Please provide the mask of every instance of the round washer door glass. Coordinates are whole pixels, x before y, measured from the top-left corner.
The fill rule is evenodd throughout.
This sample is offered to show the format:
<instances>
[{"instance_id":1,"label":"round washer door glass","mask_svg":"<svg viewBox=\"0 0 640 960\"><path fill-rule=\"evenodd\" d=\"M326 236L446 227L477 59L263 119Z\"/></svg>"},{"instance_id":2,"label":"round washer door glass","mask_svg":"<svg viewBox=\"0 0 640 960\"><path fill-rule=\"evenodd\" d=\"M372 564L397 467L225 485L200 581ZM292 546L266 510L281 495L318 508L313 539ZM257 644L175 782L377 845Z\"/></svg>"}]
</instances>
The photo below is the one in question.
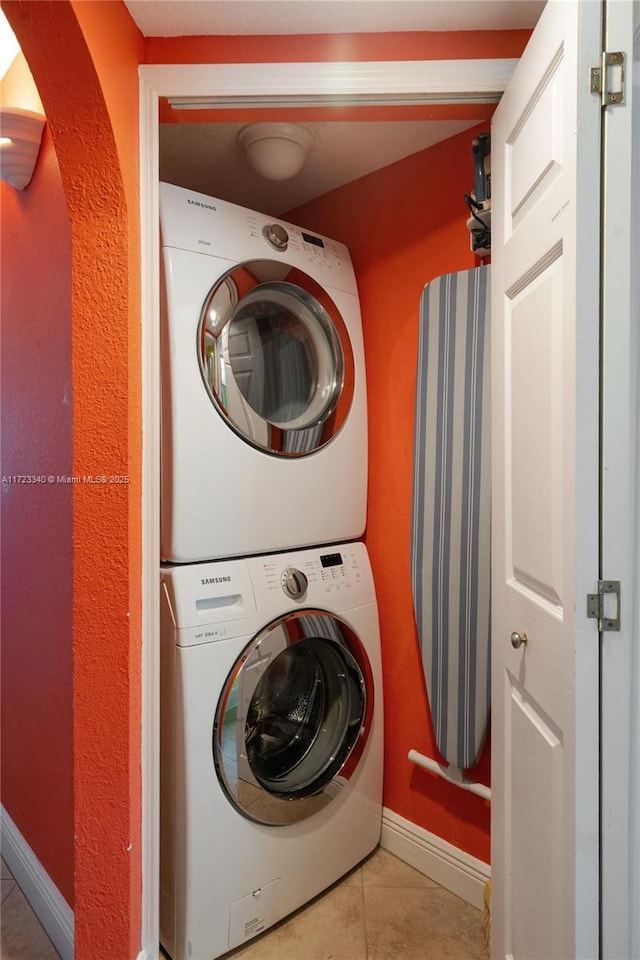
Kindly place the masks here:
<instances>
[{"instance_id":1,"label":"round washer door glass","mask_svg":"<svg viewBox=\"0 0 640 960\"><path fill-rule=\"evenodd\" d=\"M339 618L318 610L305 609L276 620L257 635L245 649L225 682L216 713L213 735L214 762L221 783L231 803L245 816L263 824L281 825L307 818L332 800L356 768L370 730L373 702L372 674L364 648L353 630Z\"/></svg>"},{"instance_id":2,"label":"round washer door glass","mask_svg":"<svg viewBox=\"0 0 640 960\"><path fill-rule=\"evenodd\" d=\"M354 360L348 333L340 312L325 290L305 273L280 262L256 259L226 272L214 285L205 300L198 328L198 350L200 367L207 392L218 411L241 437L257 448L278 456L303 456L320 449L336 435L346 419L353 398Z\"/></svg>"}]
</instances>

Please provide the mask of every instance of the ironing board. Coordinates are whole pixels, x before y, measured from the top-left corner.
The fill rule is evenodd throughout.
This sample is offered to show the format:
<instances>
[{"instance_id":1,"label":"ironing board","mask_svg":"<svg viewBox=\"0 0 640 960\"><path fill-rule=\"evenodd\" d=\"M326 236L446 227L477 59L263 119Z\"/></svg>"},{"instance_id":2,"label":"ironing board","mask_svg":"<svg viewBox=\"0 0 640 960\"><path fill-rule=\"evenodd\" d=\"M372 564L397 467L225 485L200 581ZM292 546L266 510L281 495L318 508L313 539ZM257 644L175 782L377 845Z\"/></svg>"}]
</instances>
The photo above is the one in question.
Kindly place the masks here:
<instances>
[{"instance_id":1,"label":"ironing board","mask_svg":"<svg viewBox=\"0 0 640 960\"><path fill-rule=\"evenodd\" d=\"M489 266L447 275L426 284L421 300L416 402L412 529L412 582L414 610L437 748L448 762L458 768L469 768L478 761L486 735L490 711L490 487Z\"/></svg>"}]
</instances>

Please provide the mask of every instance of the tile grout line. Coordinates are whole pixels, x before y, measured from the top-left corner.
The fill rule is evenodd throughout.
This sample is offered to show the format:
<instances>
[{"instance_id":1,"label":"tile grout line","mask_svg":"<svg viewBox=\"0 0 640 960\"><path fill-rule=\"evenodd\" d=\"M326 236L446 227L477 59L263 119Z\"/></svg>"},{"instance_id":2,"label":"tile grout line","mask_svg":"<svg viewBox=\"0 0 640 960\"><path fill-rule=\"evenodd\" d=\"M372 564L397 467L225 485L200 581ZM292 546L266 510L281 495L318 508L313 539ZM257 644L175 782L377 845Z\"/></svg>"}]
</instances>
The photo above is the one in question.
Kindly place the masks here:
<instances>
[{"instance_id":1,"label":"tile grout line","mask_svg":"<svg viewBox=\"0 0 640 960\"><path fill-rule=\"evenodd\" d=\"M361 875L362 883L361 887L362 905L363 916L364 934L365 960L369 960L369 942L367 920L367 915L365 893L364 871L361 867Z\"/></svg>"},{"instance_id":2,"label":"tile grout line","mask_svg":"<svg viewBox=\"0 0 640 960\"><path fill-rule=\"evenodd\" d=\"M10 899L21 900L33 916L33 919L37 927L41 930L44 937L49 944L56 957L59 960L59 955L55 949L55 947L34 911L29 901L17 881L12 877L11 879L13 884L12 888L2 900L2 904L6 909L6 905ZM30 947L26 942L22 944ZM11 878L1 878L4 880Z\"/></svg>"},{"instance_id":3,"label":"tile grout line","mask_svg":"<svg viewBox=\"0 0 640 960\"><path fill-rule=\"evenodd\" d=\"M3 904L13 892L17 884L13 878L2 878L2 882L5 883L10 884L10 886L2 897L0 902Z\"/></svg>"}]
</instances>

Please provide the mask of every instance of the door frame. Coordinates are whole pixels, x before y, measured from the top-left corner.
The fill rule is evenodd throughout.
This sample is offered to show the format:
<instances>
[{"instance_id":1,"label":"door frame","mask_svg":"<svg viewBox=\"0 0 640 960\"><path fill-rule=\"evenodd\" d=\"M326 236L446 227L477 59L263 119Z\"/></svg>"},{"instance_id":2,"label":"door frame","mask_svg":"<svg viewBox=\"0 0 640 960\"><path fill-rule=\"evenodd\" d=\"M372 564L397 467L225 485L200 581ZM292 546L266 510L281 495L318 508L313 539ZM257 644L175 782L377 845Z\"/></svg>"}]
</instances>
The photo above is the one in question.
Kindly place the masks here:
<instances>
[{"instance_id":1,"label":"door frame","mask_svg":"<svg viewBox=\"0 0 640 960\"><path fill-rule=\"evenodd\" d=\"M634 269L640 250L640 193L637 188L640 156L640 5L608 2L603 46L607 51L623 50L627 59L625 100L624 105L603 110L602 255L601 319L602 323L601 370L601 578L621 581L620 630L601 634L600 672L601 682L601 937L603 958L637 956L640 949L640 925L635 907L640 889L640 821L637 810L640 797L640 747L634 733L640 719L640 505L636 493L640 479L640 419L638 408L640 373L640 340L637 327L640 304L640 282ZM633 49L628 48L629 37L633 35Z\"/></svg>"},{"instance_id":2,"label":"door frame","mask_svg":"<svg viewBox=\"0 0 640 960\"><path fill-rule=\"evenodd\" d=\"M485 60L348 62L186 65L140 65L140 204L141 232L142 416L143 438L142 507L142 869L143 876L141 950L138 960L156 960L158 947L159 831L159 608L160 415L160 355L156 330L160 304L159 241L158 233L159 125L159 97L202 97L215 95L217 106L235 107L240 97L243 106L260 107L330 105L341 102L393 105L499 100L518 60Z\"/></svg>"},{"instance_id":3,"label":"door frame","mask_svg":"<svg viewBox=\"0 0 640 960\"><path fill-rule=\"evenodd\" d=\"M636 264L640 255L640 5L636 5L634 13L634 73L633 84L634 98L632 116L632 190L631 205L634 228L631 240L631 258ZM633 633L635 637L635 657L633 668L632 690L634 694L631 721L631 729L639 730L640 724L640 502L636 501L635 513L632 591L630 606ZM637 490L640 483L640 416L638 412L640 401L640 335L636 335L635 350L635 362L632 397L635 392L635 472L633 476L633 486ZM638 902L640 895L640 830L636 819L631 848L631 886L630 903ZM640 805L640 738L636 736L630 759L632 771L631 784L631 810L639 811ZM630 937L631 947L630 956L640 955L640 914L637 910L632 913ZM632 294L632 316L640 316L640 279L636 273Z\"/></svg>"}]
</instances>

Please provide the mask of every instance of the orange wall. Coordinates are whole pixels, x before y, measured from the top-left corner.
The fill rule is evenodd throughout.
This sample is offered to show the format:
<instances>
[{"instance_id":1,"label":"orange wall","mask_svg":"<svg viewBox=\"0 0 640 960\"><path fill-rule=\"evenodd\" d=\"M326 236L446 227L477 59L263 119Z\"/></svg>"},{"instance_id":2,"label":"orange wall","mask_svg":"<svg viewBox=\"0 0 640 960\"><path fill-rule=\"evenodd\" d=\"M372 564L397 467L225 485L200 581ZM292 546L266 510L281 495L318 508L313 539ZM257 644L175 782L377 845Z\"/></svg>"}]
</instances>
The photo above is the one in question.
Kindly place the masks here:
<instances>
[{"instance_id":1,"label":"orange wall","mask_svg":"<svg viewBox=\"0 0 640 960\"><path fill-rule=\"evenodd\" d=\"M130 960L139 953L141 924L141 775L140 771L141 553L141 431L139 201L138 174L138 65L142 58L143 40L120 0L57 0L3 0L2 6L20 42L41 96L58 158L71 229L70 342L66 357L72 380L72 474L77 477L129 477L129 483L78 483L73 485L73 581L64 580L73 597L73 771L75 851L74 893L76 960ZM34 815L46 824L49 813L48 792L40 789ZM20 656L14 666L28 678L35 667ZM30 280L18 264L15 282L24 288ZM39 230L38 212L34 212L30 232ZM52 877L61 877L60 866L51 865ZM38 352L46 352L48 343L38 343ZM48 254L53 257L58 244L52 242ZM23 754L29 755L31 744L23 743ZM68 698L61 709L70 712Z\"/></svg>"},{"instance_id":2,"label":"orange wall","mask_svg":"<svg viewBox=\"0 0 640 960\"><path fill-rule=\"evenodd\" d=\"M462 198L472 187L471 141L486 123L356 181L289 212L286 218L348 244L357 275L363 317L369 405L369 501L366 540L372 563L378 596L383 652L385 711L385 806L486 862L489 858L489 805L480 798L455 788L407 761L410 748L437 758L420 660L411 596L410 549L414 412L420 294L425 284L441 274L474 266L479 262L469 250L469 235L465 228L467 209ZM490 760L487 749L473 775L487 783Z\"/></svg>"},{"instance_id":3,"label":"orange wall","mask_svg":"<svg viewBox=\"0 0 640 960\"><path fill-rule=\"evenodd\" d=\"M73 906L72 565L72 488L62 483L48 483L46 478L72 474L72 414L70 290L71 234L59 167L50 132L46 127L34 176L27 190L18 191L0 182L1 224L1 401L0 458L2 466L1 552L1 674L2 804L67 901ZM23 56L19 54L2 83L2 103L41 111L40 100ZM45 482L18 483L20 477L37 477Z\"/></svg>"},{"instance_id":4,"label":"orange wall","mask_svg":"<svg viewBox=\"0 0 640 960\"><path fill-rule=\"evenodd\" d=\"M528 30L505 31L408 32L282 36L237 36L145 38L145 63L195 63L345 61L440 60L520 57L530 35Z\"/></svg>"}]
</instances>

